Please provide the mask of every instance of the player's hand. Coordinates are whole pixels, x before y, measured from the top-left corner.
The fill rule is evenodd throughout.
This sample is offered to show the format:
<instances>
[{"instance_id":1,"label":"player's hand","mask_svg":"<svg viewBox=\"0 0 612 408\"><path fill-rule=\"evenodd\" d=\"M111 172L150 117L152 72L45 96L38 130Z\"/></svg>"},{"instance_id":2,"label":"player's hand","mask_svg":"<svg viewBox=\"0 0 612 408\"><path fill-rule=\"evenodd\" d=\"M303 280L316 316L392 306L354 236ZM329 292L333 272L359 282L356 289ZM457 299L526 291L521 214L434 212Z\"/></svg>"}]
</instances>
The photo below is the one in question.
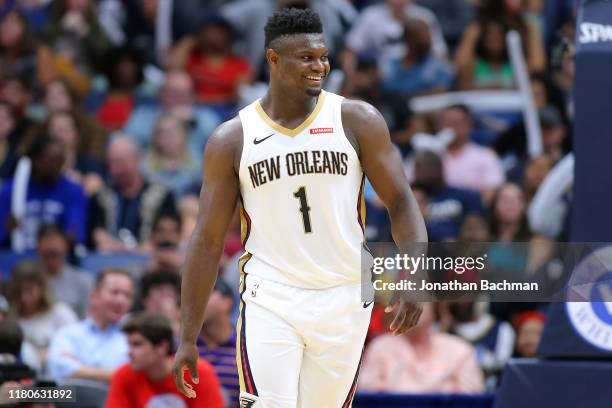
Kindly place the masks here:
<instances>
[{"instance_id":1,"label":"player's hand","mask_svg":"<svg viewBox=\"0 0 612 408\"><path fill-rule=\"evenodd\" d=\"M197 368L197 362L199 355L196 345L192 343L181 343L175 355L175 361L172 369L177 390L189 398L196 398L196 393L191 384L186 381L184 374L185 370L189 370L190 377L194 384L198 384L199 380Z\"/></svg>"},{"instance_id":2,"label":"player's hand","mask_svg":"<svg viewBox=\"0 0 612 408\"><path fill-rule=\"evenodd\" d=\"M399 335L413 327L418 323L422 310L422 305L417 302L411 302L400 297L400 298L390 305L385 308L385 312L389 313L396 309L395 316L390 326L391 331L395 335Z\"/></svg>"}]
</instances>

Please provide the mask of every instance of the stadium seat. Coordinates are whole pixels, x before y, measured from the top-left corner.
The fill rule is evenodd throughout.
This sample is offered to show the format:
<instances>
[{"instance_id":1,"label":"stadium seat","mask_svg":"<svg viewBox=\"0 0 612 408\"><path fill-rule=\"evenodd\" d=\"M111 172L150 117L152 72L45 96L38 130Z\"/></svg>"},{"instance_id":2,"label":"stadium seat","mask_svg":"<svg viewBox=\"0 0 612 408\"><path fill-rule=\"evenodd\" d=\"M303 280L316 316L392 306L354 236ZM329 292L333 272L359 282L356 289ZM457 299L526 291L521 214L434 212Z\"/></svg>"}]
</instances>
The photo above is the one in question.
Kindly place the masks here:
<instances>
[{"instance_id":1,"label":"stadium seat","mask_svg":"<svg viewBox=\"0 0 612 408\"><path fill-rule=\"evenodd\" d=\"M69 387L74 387L76 402L72 402L56 403L56 408L73 408L77 406L80 408L103 408L105 403L108 391L108 386L102 383L95 381L85 380L70 379L61 382L57 385Z\"/></svg>"}]
</instances>

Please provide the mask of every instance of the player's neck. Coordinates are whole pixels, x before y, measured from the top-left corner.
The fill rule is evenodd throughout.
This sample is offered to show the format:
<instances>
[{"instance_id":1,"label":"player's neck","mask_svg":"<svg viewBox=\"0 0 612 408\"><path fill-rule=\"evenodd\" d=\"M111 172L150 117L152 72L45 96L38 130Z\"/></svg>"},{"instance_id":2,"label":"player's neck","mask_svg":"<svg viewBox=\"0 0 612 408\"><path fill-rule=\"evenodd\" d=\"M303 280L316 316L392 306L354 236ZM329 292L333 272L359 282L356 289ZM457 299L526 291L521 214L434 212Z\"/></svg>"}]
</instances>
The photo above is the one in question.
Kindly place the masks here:
<instances>
[{"instance_id":1,"label":"player's neck","mask_svg":"<svg viewBox=\"0 0 612 408\"><path fill-rule=\"evenodd\" d=\"M314 109L318 100L318 96L313 96L303 93L299 95L289 92L281 87L271 84L266 95L262 98L261 103L263 109L271 119L286 127L292 128L291 124L298 126L301 122L307 118Z\"/></svg>"}]
</instances>

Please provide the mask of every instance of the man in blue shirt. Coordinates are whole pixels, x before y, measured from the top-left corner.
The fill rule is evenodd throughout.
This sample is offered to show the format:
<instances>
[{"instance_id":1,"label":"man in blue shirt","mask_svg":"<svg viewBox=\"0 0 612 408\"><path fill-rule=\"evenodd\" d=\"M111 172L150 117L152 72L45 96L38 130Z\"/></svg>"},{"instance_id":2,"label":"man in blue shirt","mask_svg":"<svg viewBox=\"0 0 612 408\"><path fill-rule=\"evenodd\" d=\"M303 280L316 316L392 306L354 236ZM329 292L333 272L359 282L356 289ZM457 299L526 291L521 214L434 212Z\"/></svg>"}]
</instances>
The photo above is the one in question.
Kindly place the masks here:
<instances>
[{"instance_id":1,"label":"man in blue shirt","mask_svg":"<svg viewBox=\"0 0 612 408\"><path fill-rule=\"evenodd\" d=\"M392 59L383 64L383 72L382 91L387 94L395 94L405 98L415 95L442 92L450 89L454 78L452 67L448 62L439 58L432 52L430 28L424 20L412 19L404 22L404 40L407 50L406 55L402 58Z\"/></svg>"},{"instance_id":2,"label":"man in blue shirt","mask_svg":"<svg viewBox=\"0 0 612 408\"><path fill-rule=\"evenodd\" d=\"M430 241L446 241L456 239L464 219L468 214L475 213L480 214L484 211L479 194L470 190L455 188L447 186L444 180L442 162L439 156L434 152L425 150L417 152L414 157L414 173L415 179L413 188L423 190L427 197L427 206L425 218L428 233Z\"/></svg>"},{"instance_id":3,"label":"man in blue shirt","mask_svg":"<svg viewBox=\"0 0 612 408\"><path fill-rule=\"evenodd\" d=\"M78 378L108 382L116 368L128 361L128 345L126 336L121 330L120 321L127 314L131 307L134 290L133 282L129 272L121 269L110 268L103 271L98 275L95 287L90 296L90 310L89 317L82 321L63 327L53 336L48 353L48 368L50 377L55 380L60 380L68 378Z\"/></svg>"},{"instance_id":4,"label":"man in blue shirt","mask_svg":"<svg viewBox=\"0 0 612 408\"><path fill-rule=\"evenodd\" d=\"M28 183L25 204L26 208L23 217L18 219L12 214L11 203L16 181L12 179L5 183L0 191L0 221L4 224L0 231L0 245L9 247L10 241L10 233L17 228L22 232L25 250L35 249L38 229L45 224L55 224L60 226L72 242L81 243L85 241L86 223L86 213L87 201L83 188L70 180L61 173L65 160L64 146L62 142L45 137L35 141L29 150L29 156L32 162L31 173Z\"/></svg>"}]
</instances>

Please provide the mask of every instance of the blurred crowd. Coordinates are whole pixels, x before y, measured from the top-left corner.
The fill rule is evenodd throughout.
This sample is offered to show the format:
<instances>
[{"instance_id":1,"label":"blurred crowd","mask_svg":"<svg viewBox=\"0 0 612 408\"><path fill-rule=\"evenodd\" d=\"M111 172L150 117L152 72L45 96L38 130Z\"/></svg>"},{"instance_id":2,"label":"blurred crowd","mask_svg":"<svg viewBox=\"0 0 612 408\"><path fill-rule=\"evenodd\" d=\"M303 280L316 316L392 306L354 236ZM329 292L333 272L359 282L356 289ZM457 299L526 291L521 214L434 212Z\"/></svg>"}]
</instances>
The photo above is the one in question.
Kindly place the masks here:
<instances>
[{"instance_id":1,"label":"blurred crowd","mask_svg":"<svg viewBox=\"0 0 612 408\"><path fill-rule=\"evenodd\" d=\"M180 268L197 216L204 147L213 128L264 93L267 76L262 31L268 16L283 7L310 7L321 15L332 66L326 89L369 102L383 113L422 211L431 241L490 242L550 242L567 240L572 188L552 196L538 197L539 188L556 164L572 150L575 0L0 0L0 246L6 255L20 261L2 272L0 307L0 367L0 382L11 383L26 377L53 381L88 380L109 386L107 406L142 406L157 395L176 394L169 369L179 325ZM416 393L493 391L509 357L535 357L545 317L545 305L450 302L426 305L419 326L399 338L388 334L388 321L381 307L375 308L359 380L361 390ZM205 322L198 344L201 356L199 389L206 397L198 407L237 406L238 392L234 323L237 315L238 259L242 252L239 217L237 213L228 233L218 281L206 311ZM457 91L513 91L518 86L505 37L512 30L519 33L542 138L542 154L530 155L522 112L494 111L452 102L428 112L413 109L415 99ZM366 235L371 241L392 241L387 213L370 185L365 190L368 213ZM95 271L86 268L95 257L122 260ZM525 255L511 260L527 265L530 261Z\"/></svg>"}]
</instances>

